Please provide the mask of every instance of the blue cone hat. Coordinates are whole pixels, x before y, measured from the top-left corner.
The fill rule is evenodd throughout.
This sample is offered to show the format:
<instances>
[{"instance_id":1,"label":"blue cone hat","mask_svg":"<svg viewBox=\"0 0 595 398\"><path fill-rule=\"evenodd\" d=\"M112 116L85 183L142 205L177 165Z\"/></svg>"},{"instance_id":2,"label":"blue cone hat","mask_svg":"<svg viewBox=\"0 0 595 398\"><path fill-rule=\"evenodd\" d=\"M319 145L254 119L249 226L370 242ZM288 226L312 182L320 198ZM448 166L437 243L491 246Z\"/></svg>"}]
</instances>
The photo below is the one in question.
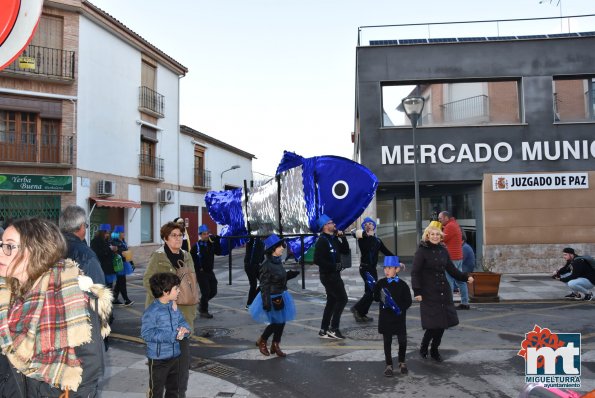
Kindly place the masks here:
<instances>
[{"instance_id":1,"label":"blue cone hat","mask_svg":"<svg viewBox=\"0 0 595 398\"><path fill-rule=\"evenodd\" d=\"M384 267L400 267L400 263L399 258L398 256L385 256L384 259Z\"/></svg>"},{"instance_id":2,"label":"blue cone hat","mask_svg":"<svg viewBox=\"0 0 595 398\"><path fill-rule=\"evenodd\" d=\"M109 224L100 224L99 228L97 229L100 231L111 231L111 225Z\"/></svg>"},{"instance_id":3,"label":"blue cone hat","mask_svg":"<svg viewBox=\"0 0 595 398\"><path fill-rule=\"evenodd\" d=\"M283 241L278 235L273 234L266 238L264 242L266 252L270 251L272 249L280 243L284 242Z\"/></svg>"},{"instance_id":4,"label":"blue cone hat","mask_svg":"<svg viewBox=\"0 0 595 398\"><path fill-rule=\"evenodd\" d=\"M208 230L209 230L207 225L203 224L201 225L200 225L198 230L199 234L201 233L208 232Z\"/></svg>"},{"instance_id":5,"label":"blue cone hat","mask_svg":"<svg viewBox=\"0 0 595 398\"><path fill-rule=\"evenodd\" d=\"M365 224L369 222L373 224L374 225L374 229L376 229L376 221L369 217L366 217L363 221L361 225L362 229L365 229Z\"/></svg>"},{"instance_id":6,"label":"blue cone hat","mask_svg":"<svg viewBox=\"0 0 595 398\"><path fill-rule=\"evenodd\" d=\"M332 219L328 216L325 214L323 214L318 218L317 223L317 224L320 230L322 230L323 226L329 222L330 221L332 221Z\"/></svg>"},{"instance_id":7,"label":"blue cone hat","mask_svg":"<svg viewBox=\"0 0 595 398\"><path fill-rule=\"evenodd\" d=\"M124 232L124 226L122 225L116 225L114 228L113 232L117 233L121 233Z\"/></svg>"}]
</instances>

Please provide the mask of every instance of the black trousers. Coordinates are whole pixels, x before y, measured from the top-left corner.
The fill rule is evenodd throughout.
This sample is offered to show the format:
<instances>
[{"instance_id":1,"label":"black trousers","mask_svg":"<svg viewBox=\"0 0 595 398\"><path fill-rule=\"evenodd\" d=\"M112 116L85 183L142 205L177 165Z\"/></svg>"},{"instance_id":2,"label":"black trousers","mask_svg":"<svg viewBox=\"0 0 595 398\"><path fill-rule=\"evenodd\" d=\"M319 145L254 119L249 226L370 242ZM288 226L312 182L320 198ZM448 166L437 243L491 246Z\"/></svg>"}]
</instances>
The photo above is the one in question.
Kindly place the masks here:
<instances>
[{"instance_id":1,"label":"black trousers","mask_svg":"<svg viewBox=\"0 0 595 398\"><path fill-rule=\"evenodd\" d=\"M362 264L359 268L360 275L364 282L365 291L363 295L359 301L353 306L359 314L363 316L367 314L371 305L373 301L373 293L366 282L366 278L365 273L368 272L373 276L375 280L378 280L378 276L376 268L371 266Z\"/></svg>"},{"instance_id":2,"label":"black trousers","mask_svg":"<svg viewBox=\"0 0 595 398\"><path fill-rule=\"evenodd\" d=\"M271 335L272 333L273 337L272 341L275 342L280 343L284 328L285 324L286 323L272 323L274 324L269 324L265 329L261 336L262 339L266 341Z\"/></svg>"},{"instance_id":3,"label":"black trousers","mask_svg":"<svg viewBox=\"0 0 595 398\"><path fill-rule=\"evenodd\" d=\"M213 272L209 272L199 271L197 274L197 279L201 293L199 312L204 313L208 313L208 304L209 300L215 297L217 293L217 288L218 282Z\"/></svg>"},{"instance_id":4,"label":"black trousers","mask_svg":"<svg viewBox=\"0 0 595 398\"><path fill-rule=\"evenodd\" d=\"M189 377L190 357L190 338L184 338L178 342L180 342L181 355L178 357L179 361L179 398L185 398L188 384Z\"/></svg>"},{"instance_id":5,"label":"black trousers","mask_svg":"<svg viewBox=\"0 0 595 398\"><path fill-rule=\"evenodd\" d=\"M117 275L117 276L113 290L113 300L115 301L117 300L120 293L125 302L130 301L127 292L127 288L126 275Z\"/></svg>"},{"instance_id":6,"label":"black trousers","mask_svg":"<svg viewBox=\"0 0 595 398\"><path fill-rule=\"evenodd\" d=\"M392 365L392 346L393 334L383 334L384 346L385 361L386 365ZM405 363L405 357L407 346L407 334L397 334L398 346L398 363Z\"/></svg>"},{"instance_id":7,"label":"black trousers","mask_svg":"<svg viewBox=\"0 0 595 398\"><path fill-rule=\"evenodd\" d=\"M244 265L244 269L249 281L249 289L247 303L248 306L251 305L257 293L258 279L258 265Z\"/></svg>"},{"instance_id":8,"label":"black trousers","mask_svg":"<svg viewBox=\"0 0 595 398\"><path fill-rule=\"evenodd\" d=\"M165 390L165 398L179 398L179 370L180 366L179 357L165 360L148 359L149 373L149 385L148 398L162 398Z\"/></svg>"},{"instance_id":9,"label":"black trousers","mask_svg":"<svg viewBox=\"0 0 595 398\"><path fill-rule=\"evenodd\" d=\"M441 340L444 333L445 329L427 329L424 334L422 341L422 348L426 349L431 341L431 350L437 350L441 343Z\"/></svg>"},{"instance_id":10,"label":"black trousers","mask_svg":"<svg viewBox=\"0 0 595 398\"><path fill-rule=\"evenodd\" d=\"M320 278L321 282L325 288L326 295L327 297L321 324L321 329L328 330L329 326L333 329L338 329L339 327L341 315L348 301L348 298L345 290L344 283L339 272L334 272L330 273L320 273Z\"/></svg>"}]
</instances>

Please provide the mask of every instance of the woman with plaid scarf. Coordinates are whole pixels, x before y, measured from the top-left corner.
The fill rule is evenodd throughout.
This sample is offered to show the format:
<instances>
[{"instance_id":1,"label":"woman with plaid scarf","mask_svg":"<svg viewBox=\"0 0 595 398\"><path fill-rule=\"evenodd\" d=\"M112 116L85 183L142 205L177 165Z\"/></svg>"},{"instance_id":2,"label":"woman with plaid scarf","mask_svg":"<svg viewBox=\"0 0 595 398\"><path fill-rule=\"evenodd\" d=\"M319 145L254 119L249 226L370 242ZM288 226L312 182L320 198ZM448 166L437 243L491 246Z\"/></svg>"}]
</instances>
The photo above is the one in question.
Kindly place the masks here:
<instances>
[{"instance_id":1,"label":"woman with plaid scarf","mask_svg":"<svg viewBox=\"0 0 595 398\"><path fill-rule=\"evenodd\" d=\"M34 218L13 221L7 228L0 243L0 364L0 397L26 398L31 397L58 397L63 396L88 398L97 396L98 382L103 373L103 338L109 334L108 316L111 310L111 291L99 284L94 284L90 278L83 275L75 262L71 260L61 260L66 253L67 245L57 226L48 221Z\"/></svg>"}]
</instances>

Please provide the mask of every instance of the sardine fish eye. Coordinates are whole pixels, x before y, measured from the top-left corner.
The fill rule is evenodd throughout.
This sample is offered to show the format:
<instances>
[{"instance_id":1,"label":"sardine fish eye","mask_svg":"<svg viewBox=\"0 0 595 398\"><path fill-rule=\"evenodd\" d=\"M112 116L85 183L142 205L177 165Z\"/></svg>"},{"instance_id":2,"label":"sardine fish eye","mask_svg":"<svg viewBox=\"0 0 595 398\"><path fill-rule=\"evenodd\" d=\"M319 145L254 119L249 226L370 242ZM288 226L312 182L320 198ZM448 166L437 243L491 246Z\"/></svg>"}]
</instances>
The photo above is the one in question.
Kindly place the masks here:
<instances>
[{"instance_id":1,"label":"sardine fish eye","mask_svg":"<svg viewBox=\"0 0 595 398\"><path fill-rule=\"evenodd\" d=\"M340 180L334 183L332 187L332 192L333 196L337 199L343 199L348 195L349 191L349 186L346 181Z\"/></svg>"}]
</instances>

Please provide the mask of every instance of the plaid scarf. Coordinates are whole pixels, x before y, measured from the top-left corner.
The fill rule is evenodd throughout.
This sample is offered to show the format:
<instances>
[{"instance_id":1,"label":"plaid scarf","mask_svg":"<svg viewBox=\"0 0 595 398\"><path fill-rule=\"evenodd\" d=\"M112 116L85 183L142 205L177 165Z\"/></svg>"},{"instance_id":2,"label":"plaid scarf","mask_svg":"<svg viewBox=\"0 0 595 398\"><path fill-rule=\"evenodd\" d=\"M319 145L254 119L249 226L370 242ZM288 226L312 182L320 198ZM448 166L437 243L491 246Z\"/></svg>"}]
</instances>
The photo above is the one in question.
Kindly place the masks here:
<instances>
[{"instance_id":1,"label":"plaid scarf","mask_svg":"<svg viewBox=\"0 0 595 398\"><path fill-rule=\"evenodd\" d=\"M76 356L74 348L91 341L91 326L87 295L81 291L78 283L79 269L76 263L69 259L58 263L40 276L31 289L25 295L10 305L11 293L5 279L0 276L0 348L17 370L29 377L40 380L60 389L76 391L82 380L82 369L80 361Z\"/></svg>"}]
</instances>

